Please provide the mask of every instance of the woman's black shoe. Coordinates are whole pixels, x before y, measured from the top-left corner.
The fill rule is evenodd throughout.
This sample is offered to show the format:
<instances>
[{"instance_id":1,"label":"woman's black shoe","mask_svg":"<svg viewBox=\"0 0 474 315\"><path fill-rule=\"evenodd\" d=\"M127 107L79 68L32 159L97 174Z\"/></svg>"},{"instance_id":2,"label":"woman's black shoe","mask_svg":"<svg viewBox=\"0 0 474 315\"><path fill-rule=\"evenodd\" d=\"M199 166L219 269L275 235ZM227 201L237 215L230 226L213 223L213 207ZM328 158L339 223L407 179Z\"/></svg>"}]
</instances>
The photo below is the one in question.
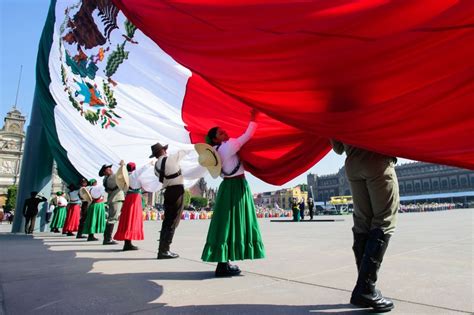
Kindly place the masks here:
<instances>
[{"instance_id":1,"label":"woman's black shoe","mask_svg":"<svg viewBox=\"0 0 474 315\"><path fill-rule=\"evenodd\" d=\"M94 234L89 234L88 239L87 237L87 241L98 241L98 238L96 238L95 239Z\"/></svg>"},{"instance_id":2,"label":"woman's black shoe","mask_svg":"<svg viewBox=\"0 0 474 315\"><path fill-rule=\"evenodd\" d=\"M138 247L133 245L131 241L129 240L125 240L124 247L123 246L123 251L136 250L138 250Z\"/></svg>"},{"instance_id":3,"label":"woman's black shoe","mask_svg":"<svg viewBox=\"0 0 474 315\"><path fill-rule=\"evenodd\" d=\"M230 277L240 275L241 271L238 267L238 266L233 265L235 266L230 265L228 262L222 263L224 262L219 262L216 268L215 275L217 277Z\"/></svg>"}]
</instances>

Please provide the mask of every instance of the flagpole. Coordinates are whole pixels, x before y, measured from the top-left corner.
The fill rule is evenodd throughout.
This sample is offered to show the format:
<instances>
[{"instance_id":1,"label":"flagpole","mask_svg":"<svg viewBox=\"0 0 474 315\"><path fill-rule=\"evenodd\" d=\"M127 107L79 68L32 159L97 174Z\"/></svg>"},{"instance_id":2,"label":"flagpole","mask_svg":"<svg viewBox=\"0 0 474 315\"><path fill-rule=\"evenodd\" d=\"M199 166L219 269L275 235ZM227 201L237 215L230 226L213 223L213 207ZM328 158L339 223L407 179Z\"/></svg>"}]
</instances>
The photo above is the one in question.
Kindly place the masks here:
<instances>
[{"instance_id":1,"label":"flagpole","mask_svg":"<svg viewBox=\"0 0 474 315\"><path fill-rule=\"evenodd\" d=\"M42 106L47 106L45 99L49 92L49 84L45 80L44 74L49 72L48 65L49 55L52 43L53 26L55 18L54 15L55 1L53 0L51 3L44 29L40 41L36 65L36 84L30 120L27 130L22 160L14 220L11 232L14 233L22 232L24 224L23 207L26 199L30 197L31 192L35 191L40 193L47 198L51 196L52 171L53 165L53 156L47 138L47 134L44 126L45 120L41 110ZM44 231L47 227L45 220L45 213L48 206L48 202L43 202L40 206L39 213L36 222L35 230ZM18 96L19 87L17 90L17 98Z\"/></svg>"},{"instance_id":2,"label":"flagpole","mask_svg":"<svg viewBox=\"0 0 474 315\"><path fill-rule=\"evenodd\" d=\"M20 71L18 83L17 88L15 102L13 107L14 107L15 110L17 106L18 97L19 93L20 85L21 80L22 72L23 65L20 66Z\"/></svg>"}]
</instances>

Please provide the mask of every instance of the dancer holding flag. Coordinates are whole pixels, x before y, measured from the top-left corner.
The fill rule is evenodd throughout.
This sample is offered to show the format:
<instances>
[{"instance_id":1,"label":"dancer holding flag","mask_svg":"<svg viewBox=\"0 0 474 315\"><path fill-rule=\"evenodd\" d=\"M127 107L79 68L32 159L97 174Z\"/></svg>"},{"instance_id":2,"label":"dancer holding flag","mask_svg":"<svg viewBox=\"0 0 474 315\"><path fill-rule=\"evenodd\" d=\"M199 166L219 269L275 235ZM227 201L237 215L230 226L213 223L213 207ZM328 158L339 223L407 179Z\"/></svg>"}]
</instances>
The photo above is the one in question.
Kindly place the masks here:
<instances>
[{"instance_id":1,"label":"dancer holding flag","mask_svg":"<svg viewBox=\"0 0 474 315\"><path fill-rule=\"evenodd\" d=\"M51 232L58 233L59 233L59 228L63 227L66 219L67 213L66 207L68 203L62 191L59 191L56 193L57 197L57 204L50 227L51 228Z\"/></svg>"},{"instance_id":2,"label":"dancer holding flag","mask_svg":"<svg viewBox=\"0 0 474 315\"><path fill-rule=\"evenodd\" d=\"M88 235L87 241L95 241L99 240L93 235L96 233L104 233L106 226L106 220L104 198L105 192L104 187L97 185L97 181L95 179L91 179L90 182L91 185L90 190L90 194L92 198L92 201L87 211L87 215L83 230L83 233Z\"/></svg>"},{"instance_id":3,"label":"dancer holding flag","mask_svg":"<svg viewBox=\"0 0 474 315\"><path fill-rule=\"evenodd\" d=\"M258 111L252 110L250 123L245 133L238 138L230 138L223 129L216 127L209 130L206 139L207 144L196 144L195 148L199 154L199 163L207 168L214 178L221 175L224 179L219 188L206 242L201 257L203 261L218 262L215 273L215 277L226 277L239 275L241 271L237 265L230 265L229 261L265 258L264 246L258 224L253 197L244 174L244 168L238 156L239 149L255 134L257 125L254 120Z\"/></svg>"},{"instance_id":4,"label":"dancer holding flag","mask_svg":"<svg viewBox=\"0 0 474 315\"><path fill-rule=\"evenodd\" d=\"M115 240L125 241L123 251L136 250L139 248L132 244L132 240L142 240L144 239L142 207L142 197L141 184L138 177L146 170L146 165L137 170L136 169L136 163L130 162L126 165L129 178L129 188L124 201L120 217L117 231L114 236Z\"/></svg>"},{"instance_id":5,"label":"dancer holding flag","mask_svg":"<svg viewBox=\"0 0 474 315\"><path fill-rule=\"evenodd\" d=\"M79 224L81 211L81 201L79 197L79 188L73 184L68 185L69 193L69 201L67 209L67 214L65 222L63 229L63 234L67 233L67 236L74 236L73 232L78 231Z\"/></svg>"}]
</instances>

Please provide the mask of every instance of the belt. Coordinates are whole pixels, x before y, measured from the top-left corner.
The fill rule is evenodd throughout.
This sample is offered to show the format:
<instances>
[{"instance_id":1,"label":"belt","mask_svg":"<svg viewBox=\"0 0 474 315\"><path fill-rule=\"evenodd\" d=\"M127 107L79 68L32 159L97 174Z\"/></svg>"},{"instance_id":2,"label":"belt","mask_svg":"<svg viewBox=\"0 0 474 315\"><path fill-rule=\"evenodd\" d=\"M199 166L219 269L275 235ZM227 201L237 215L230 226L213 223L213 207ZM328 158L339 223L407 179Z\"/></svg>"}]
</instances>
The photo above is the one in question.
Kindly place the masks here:
<instances>
[{"instance_id":1,"label":"belt","mask_svg":"<svg viewBox=\"0 0 474 315\"><path fill-rule=\"evenodd\" d=\"M176 185L172 185L164 187L165 189L167 188L178 187L182 187L180 186L184 187L184 185L182 184L178 184Z\"/></svg>"},{"instance_id":2,"label":"belt","mask_svg":"<svg viewBox=\"0 0 474 315\"><path fill-rule=\"evenodd\" d=\"M142 192L140 188L136 189L129 188L129 191L128 189L127 194L133 194L131 193L137 194L141 194Z\"/></svg>"},{"instance_id":3,"label":"belt","mask_svg":"<svg viewBox=\"0 0 474 315\"><path fill-rule=\"evenodd\" d=\"M245 174L239 174L241 175L237 175L232 177L224 177L224 180L229 179L245 178Z\"/></svg>"}]
</instances>

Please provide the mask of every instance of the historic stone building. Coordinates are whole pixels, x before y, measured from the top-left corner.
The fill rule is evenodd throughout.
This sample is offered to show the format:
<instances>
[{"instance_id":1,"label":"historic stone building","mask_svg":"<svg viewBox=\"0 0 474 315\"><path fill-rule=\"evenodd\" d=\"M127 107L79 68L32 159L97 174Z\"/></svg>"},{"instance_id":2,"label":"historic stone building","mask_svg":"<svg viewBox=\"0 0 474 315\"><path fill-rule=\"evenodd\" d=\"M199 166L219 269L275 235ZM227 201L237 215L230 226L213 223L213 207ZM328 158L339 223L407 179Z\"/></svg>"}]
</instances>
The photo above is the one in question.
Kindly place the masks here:
<instances>
[{"instance_id":1,"label":"historic stone building","mask_svg":"<svg viewBox=\"0 0 474 315\"><path fill-rule=\"evenodd\" d=\"M334 174L319 176L315 174L309 173L307 176L308 190L314 201L320 202L324 202L329 200L331 196L351 195L349 184L346 178L345 173L344 167Z\"/></svg>"},{"instance_id":2,"label":"historic stone building","mask_svg":"<svg viewBox=\"0 0 474 315\"><path fill-rule=\"evenodd\" d=\"M4 206L6 199L7 191L9 186L18 184L19 180L21 161L24 147L25 137L24 127L26 119L14 106L11 111L9 111L4 119L4 123L3 127L0 131L0 207Z\"/></svg>"},{"instance_id":3,"label":"historic stone building","mask_svg":"<svg viewBox=\"0 0 474 315\"><path fill-rule=\"evenodd\" d=\"M398 177L400 192L403 201L421 200L424 201L449 201L467 203L474 201L474 171L449 166L419 162L413 162L396 166L396 172ZM331 196L351 195L349 184L346 179L344 167L335 174L320 176L310 173L307 177L309 190L315 197L315 201L324 202L329 200Z\"/></svg>"},{"instance_id":4,"label":"historic stone building","mask_svg":"<svg viewBox=\"0 0 474 315\"><path fill-rule=\"evenodd\" d=\"M302 200L306 203L308 196L307 185L302 184L291 188L284 188L276 191L266 192L254 194L254 201L257 206L271 207L272 208L276 206L285 209L291 209L291 200L295 197L298 202Z\"/></svg>"},{"instance_id":5,"label":"historic stone building","mask_svg":"<svg viewBox=\"0 0 474 315\"><path fill-rule=\"evenodd\" d=\"M6 199L8 187L12 185L18 185L19 181L21 162L23 154L26 134L24 130L26 119L19 110L13 107L11 111L6 114L3 127L0 131L0 207L4 206ZM52 172L52 193L60 190L65 191L66 186L57 173L56 167L55 163Z\"/></svg>"},{"instance_id":6,"label":"historic stone building","mask_svg":"<svg viewBox=\"0 0 474 315\"><path fill-rule=\"evenodd\" d=\"M207 188L207 183L204 178L200 178L194 185L189 188L189 190L191 194L191 196L197 196L206 198L210 201L214 201L216 196L216 190L211 188Z\"/></svg>"}]
</instances>

